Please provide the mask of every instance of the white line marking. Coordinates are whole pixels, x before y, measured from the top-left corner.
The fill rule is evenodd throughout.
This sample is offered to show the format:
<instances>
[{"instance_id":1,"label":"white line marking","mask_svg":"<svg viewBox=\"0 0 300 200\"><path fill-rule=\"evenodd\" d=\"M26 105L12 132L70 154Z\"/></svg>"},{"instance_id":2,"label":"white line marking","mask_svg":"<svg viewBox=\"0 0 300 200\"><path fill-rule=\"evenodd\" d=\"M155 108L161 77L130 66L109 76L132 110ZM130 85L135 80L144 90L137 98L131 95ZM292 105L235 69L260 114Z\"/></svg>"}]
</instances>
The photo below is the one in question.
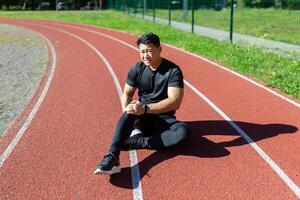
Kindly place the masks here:
<instances>
[{"instance_id":1,"label":"white line marking","mask_svg":"<svg viewBox=\"0 0 300 200\"><path fill-rule=\"evenodd\" d=\"M117 77L112 67L105 57L91 44L85 40L78 36L72 33L59 29L48 26L37 24L31 24L33 25L40 26L46 28L48 28L62 32L75 38L79 40L85 44L93 50L100 58L105 64L113 79L113 81L118 93L120 101L121 101L122 91L122 89ZM140 178L140 174L138 166L138 162L137 155L135 150L129 152L131 163L131 173L132 177L133 195L133 199L136 200L143 200L142 187Z\"/></svg>"},{"instance_id":2,"label":"white line marking","mask_svg":"<svg viewBox=\"0 0 300 200\"><path fill-rule=\"evenodd\" d=\"M296 195L299 199L300 197L300 189L274 161L257 145L247 134L222 111L197 89L191 84L188 81L184 80L185 84L200 97L206 102L221 116L243 137L260 156L266 161L269 165L279 176L288 186ZM97 34L122 43L123 44L127 46L136 50L137 50L137 48L125 42L113 37L94 31L82 28L71 26L73 25L63 25L59 24L59 25L64 26L74 27L74 28L83 30ZM241 76L239 77L244 77L241 75L237 74L235 74ZM231 69L227 71L231 72ZM249 81L253 81L250 78ZM297 106L298 105L295 101L296 105ZM197 55L193 55L196 56L197 58ZM247 80L246 76L245 79ZM258 82L257 85L259 86ZM214 64L213 61L212 64Z\"/></svg>"},{"instance_id":3,"label":"white line marking","mask_svg":"<svg viewBox=\"0 0 300 200\"><path fill-rule=\"evenodd\" d=\"M195 57L203 60L217 67L226 71L243 79L263 89L280 98L294 105L299 108L300 108L300 104L292 100L261 84L256 82L253 80L249 78L234 71L223 66L205 58L201 56L195 54L176 47L169 44L165 44L164 42L164 45L188 54ZM95 31L71 25L63 24L56 24L62 26L69 27L82 30L100 35L118 42L123 44L133 49L137 50L138 49L134 46L130 44L111 36ZM106 28L104 28L112 31L116 31L111 29Z\"/></svg>"},{"instance_id":4,"label":"white line marking","mask_svg":"<svg viewBox=\"0 0 300 200\"><path fill-rule=\"evenodd\" d=\"M221 110L210 100L203 94L187 81L185 79L185 84L191 88L196 94L206 102L221 116L242 136L251 146L271 167L280 177L296 195L299 199L300 197L300 189L276 163L261 149L247 134Z\"/></svg>"},{"instance_id":5,"label":"white line marking","mask_svg":"<svg viewBox=\"0 0 300 200\"><path fill-rule=\"evenodd\" d=\"M49 74L48 79L40 96L37 102L33 108L31 112L24 123L3 154L1 155L0 160L0 168L1 168L3 164L8 157L16 146L26 131L31 122L35 116L47 93L53 78L56 68L56 55L55 50L51 42L43 35L37 32L35 33L39 34L47 43L48 47L50 47L50 49L52 56L52 61L51 70Z\"/></svg>"},{"instance_id":6,"label":"white line marking","mask_svg":"<svg viewBox=\"0 0 300 200\"><path fill-rule=\"evenodd\" d=\"M205 58L187 51L183 50L171 45L167 44L164 45L171 47L172 48L188 54L200 59L201 59L209 63L214 65L219 68L224 70L241 78L265 90L278 97L299 108L300 108L300 104L290 99L263 85L259 83L258 83L251 79L234 71L216 63Z\"/></svg>"},{"instance_id":7,"label":"white line marking","mask_svg":"<svg viewBox=\"0 0 300 200\"><path fill-rule=\"evenodd\" d=\"M247 134L220 109L211 101L197 89L191 84L188 81L184 80L185 84L201 98L206 102L222 117L245 139L258 154L262 157L279 176L289 187L296 195L296 196L300 198L300 189L276 163L250 138ZM300 105L295 102L294 102L279 94L247 78L237 73L222 67L217 64L199 56L186 52L188 53L199 58L203 59L208 62L215 65L220 67L225 70L230 72L244 79L249 81L254 84L272 93L281 98L286 100L291 103L297 106L299 106ZM121 43L135 50L139 50L137 48L123 41L108 35L87 29L83 28L76 27L71 25L64 25L58 24L60 25L82 30L100 35L113 40ZM179 49L176 47L172 47L177 49Z\"/></svg>"}]
</instances>

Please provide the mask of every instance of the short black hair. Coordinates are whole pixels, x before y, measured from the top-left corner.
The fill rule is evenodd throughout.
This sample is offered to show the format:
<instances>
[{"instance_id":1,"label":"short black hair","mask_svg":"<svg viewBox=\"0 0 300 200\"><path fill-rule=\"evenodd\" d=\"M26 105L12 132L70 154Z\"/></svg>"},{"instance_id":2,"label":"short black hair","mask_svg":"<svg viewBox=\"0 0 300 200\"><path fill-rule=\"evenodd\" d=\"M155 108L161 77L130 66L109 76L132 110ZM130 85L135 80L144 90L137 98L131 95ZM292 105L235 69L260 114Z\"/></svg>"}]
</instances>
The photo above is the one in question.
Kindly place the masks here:
<instances>
[{"instance_id":1,"label":"short black hair","mask_svg":"<svg viewBox=\"0 0 300 200\"><path fill-rule=\"evenodd\" d=\"M151 32L150 33L146 33L141 36L137 41L136 43L138 47L141 44L152 44L157 47L161 46L160 45L160 38L155 34Z\"/></svg>"}]
</instances>

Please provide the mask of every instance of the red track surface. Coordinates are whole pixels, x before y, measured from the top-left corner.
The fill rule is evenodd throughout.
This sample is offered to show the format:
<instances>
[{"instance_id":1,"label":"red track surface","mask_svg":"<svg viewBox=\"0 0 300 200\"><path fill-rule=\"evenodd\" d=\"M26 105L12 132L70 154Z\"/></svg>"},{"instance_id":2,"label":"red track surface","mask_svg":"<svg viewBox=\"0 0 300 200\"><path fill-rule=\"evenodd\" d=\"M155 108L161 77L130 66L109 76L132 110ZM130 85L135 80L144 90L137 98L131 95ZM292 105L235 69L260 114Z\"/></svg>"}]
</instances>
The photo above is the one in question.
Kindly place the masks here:
<instances>
[{"instance_id":1,"label":"red track surface","mask_svg":"<svg viewBox=\"0 0 300 200\"><path fill-rule=\"evenodd\" d=\"M0 199L133 199L129 156L126 151L121 154L122 173L111 177L93 175L94 167L106 152L109 146L114 126L121 112L118 94L111 76L103 62L93 50L81 41L57 29L72 33L92 44L104 55L113 68L121 84L124 84L128 69L139 57L135 50L111 39L89 32L69 27L62 23L54 23L43 21L0 19L0 23L12 24L27 28L43 34L54 45L57 56L57 67L54 78L45 99L21 140L0 169ZM138 156L143 199L297 199L296 195L246 141L213 109L187 86L184 100L181 108L177 115L180 120L187 121L193 130L191 137L185 144L165 151L152 151L144 150L138 151ZM300 180L300 108L293 105L248 82L201 59L170 47L163 46L163 56L172 60L180 65L187 81L200 91L241 127L250 137L289 177L299 190ZM80 25L76 26L106 34L134 45L137 36L105 29ZM13 134L11 132L0 141L2 154Z\"/></svg>"}]
</instances>

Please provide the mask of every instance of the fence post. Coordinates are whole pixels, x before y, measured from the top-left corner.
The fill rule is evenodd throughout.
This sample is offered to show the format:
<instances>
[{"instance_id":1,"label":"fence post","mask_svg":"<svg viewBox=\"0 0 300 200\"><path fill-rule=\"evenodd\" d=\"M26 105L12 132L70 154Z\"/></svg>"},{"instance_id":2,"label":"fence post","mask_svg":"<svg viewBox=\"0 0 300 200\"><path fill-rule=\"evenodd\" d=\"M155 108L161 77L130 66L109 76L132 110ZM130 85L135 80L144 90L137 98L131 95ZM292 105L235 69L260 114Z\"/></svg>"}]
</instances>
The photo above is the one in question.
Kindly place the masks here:
<instances>
[{"instance_id":1,"label":"fence post","mask_svg":"<svg viewBox=\"0 0 300 200\"><path fill-rule=\"evenodd\" d=\"M185 22L188 18L188 15L189 5L188 1L189 2L188 0L183 0L183 14L182 18Z\"/></svg>"},{"instance_id":2,"label":"fence post","mask_svg":"<svg viewBox=\"0 0 300 200\"><path fill-rule=\"evenodd\" d=\"M153 23L155 23L155 13L156 15L155 10L155 5L156 7L155 2L155 0L153 0Z\"/></svg>"},{"instance_id":3,"label":"fence post","mask_svg":"<svg viewBox=\"0 0 300 200\"><path fill-rule=\"evenodd\" d=\"M145 5L143 5L142 12L142 17L144 20L145 14ZM145 0L144 0L144 4L145 4Z\"/></svg>"},{"instance_id":4,"label":"fence post","mask_svg":"<svg viewBox=\"0 0 300 200\"><path fill-rule=\"evenodd\" d=\"M147 0L144 0L144 12L145 16L147 12L148 7L147 9Z\"/></svg>"},{"instance_id":5,"label":"fence post","mask_svg":"<svg viewBox=\"0 0 300 200\"><path fill-rule=\"evenodd\" d=\"M172 4L171 0L169 2L169 26L171 26L171 2Z\"/></svg>"},{"instance_id":6,"label":"fence post","mask_svg":"<svg viewBox=\"0 0 300 200\"><path fill-rule=\"evenodd\" d=\"M133 1L134 5L134 11L136 17L138 11L137 6L137 2L135 1Z\"/></svg>"},{"instance_id":7,"label":"fence post","mask_svg":"<svg viewBox=\"0 0 300 200\"><path fill-rule=\"evenodd\" d=\"M192 33L194 33L194 0L192 0L191 4L192 10Z\"/></svg>"},{"instance_id":8,"label":"fence post","mask_svg":"<svg viewBox=\"0 0 300 200\"><path fill-rule=\"evenodd\" d=\"M128 2L127 0L126 2L127 12L128 16L130 13L130 1Z\"/></svg>"},{"instance_id":9,"label":"fence post","mask_svg":"<svg viewBox=\"0 0 300 200\"><path fill-rule=\"evenodd\" d=\"M233 4L234 4L233 0L231 0L231 5L230 20L230 40L232 44L233 40L233 17L234 15L233 16L234 12L233 14L234 8Z\"/></svg>"}]
</instances>

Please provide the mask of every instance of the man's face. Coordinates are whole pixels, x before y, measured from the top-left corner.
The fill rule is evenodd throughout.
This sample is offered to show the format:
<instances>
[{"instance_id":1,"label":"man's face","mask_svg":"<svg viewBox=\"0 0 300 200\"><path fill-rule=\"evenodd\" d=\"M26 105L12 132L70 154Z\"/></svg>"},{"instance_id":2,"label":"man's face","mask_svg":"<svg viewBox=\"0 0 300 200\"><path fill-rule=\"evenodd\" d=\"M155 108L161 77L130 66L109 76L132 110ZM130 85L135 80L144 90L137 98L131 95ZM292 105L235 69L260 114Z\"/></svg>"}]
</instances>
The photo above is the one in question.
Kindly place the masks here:
<instances>
[{"instance_id":1,"label":"man's face","mask_svg":"<svg viewBox=\"0 0 300 200\"><path fill-rule=\"evenodd\" d=\"M140 44L139 47L139 51L141 59L144 63L146 65L147 65L158 67L156 66L160 61L161 46L157 47L154 45L150 43L151 44Z\"/></svg>"}]
</instances>

